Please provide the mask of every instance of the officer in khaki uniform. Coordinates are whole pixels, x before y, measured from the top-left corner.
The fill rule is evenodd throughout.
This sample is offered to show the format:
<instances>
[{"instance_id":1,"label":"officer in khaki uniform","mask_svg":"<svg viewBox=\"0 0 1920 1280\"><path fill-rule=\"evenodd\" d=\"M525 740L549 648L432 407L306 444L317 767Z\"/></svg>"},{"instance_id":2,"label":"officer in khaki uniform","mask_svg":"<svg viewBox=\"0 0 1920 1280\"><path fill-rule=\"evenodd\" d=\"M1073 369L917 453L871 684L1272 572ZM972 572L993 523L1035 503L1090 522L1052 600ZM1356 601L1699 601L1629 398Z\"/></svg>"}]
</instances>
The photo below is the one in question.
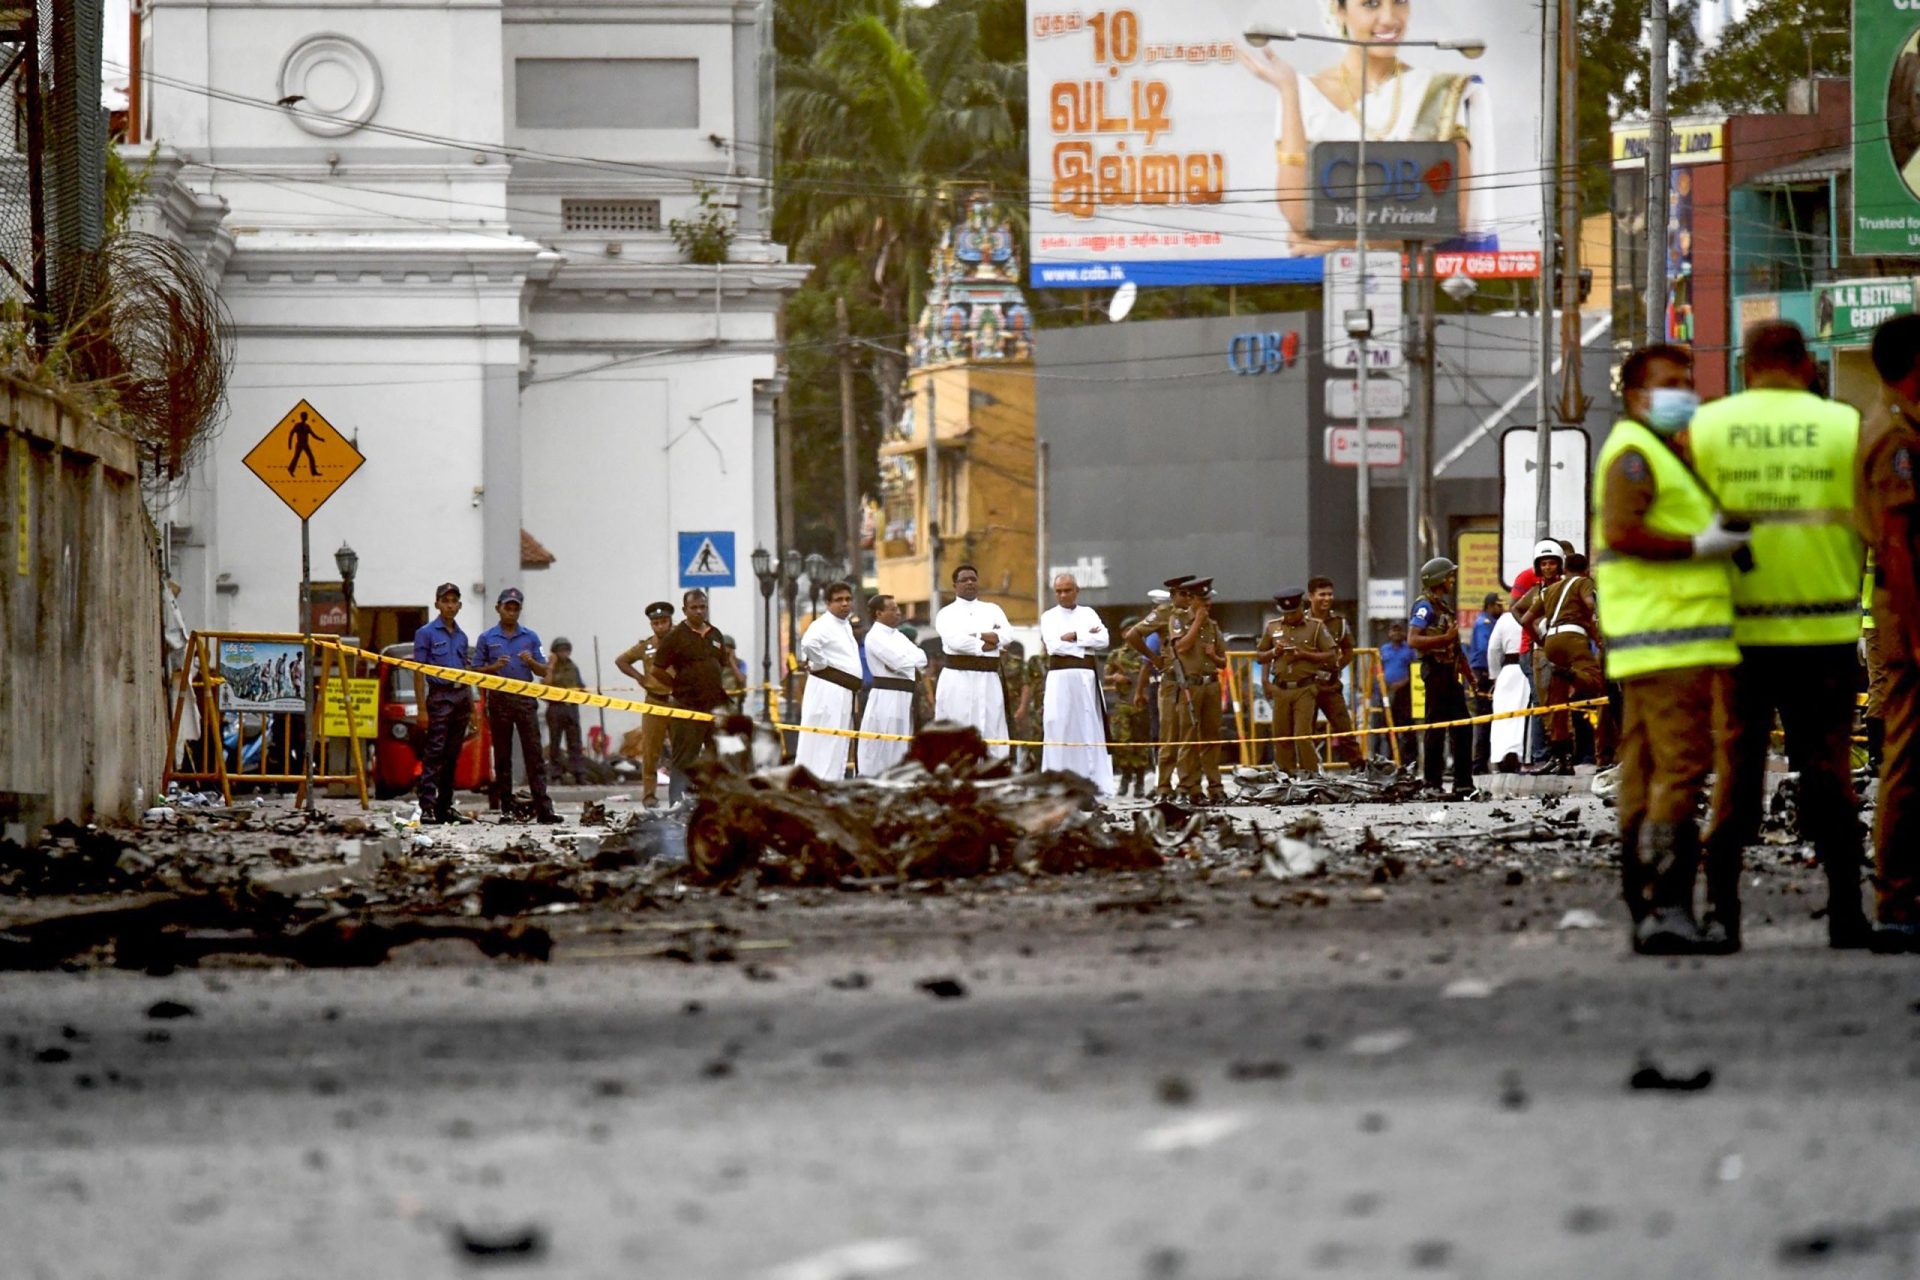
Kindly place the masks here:
<instances>
[{"instance_id":1,"label":"officer in khaki uniform","mask_svg":"<svg viewBox=\"0 0 1920 1280\"><path fill-rule=\"evenodd\" d=\"M1920 552L1920 486L1916 485L1915 468L1920 456L1920 315L1903 315L1880 326L1873 338L1872 357L1886 388L1884 399L1862 426L1856 504L1860 531L1873 551L1875 636L1881 663L1880 709L1884 725L1879 788L1874 827L1877 928L1871 941L1875 951L1920 952L1920 655Z\"/></svg>"},{"instance_id":2,"label":"officer in khaki uniform","mask_svg":"<svg viewBox=\"0 0 1920 1280\"><path fill-rule=\"evenodd\" d=\"M1155 603L1146 616L1125 631L1123 638L1127 646L1141 656L1148 671L1154 675L1157 688L1158 740L1163 743L1179 742L1187 738L1191 727L1186 712L1187 704L1171 671L1171 663L1162 660L1173 652L1169 633L1175 616L1191 618L1192 597L1188 587L1194 576L1183 574L1166 580L1162 585L1170 595L1166 601ZM1178 753L1176 748L1161 745L1157 750L1157 783L1154 798L1169 798L1172 794L1172 780ZM1147 645L1147 639L1157 634L1160 640L1159 655Z\"/></svg>"},{"instance_id":3,"label":"officer in khaki uniform","mask_svg":"<svg viewBox=\"0 0 1920 1280\"><path fill-rule=\"evenodd\" d=\"M1587 574L1587 559L1575 553L1565 557L1563 575L1529 593L1519 621L1541 639L1549 668L1545 706L1562 708L1574 701L1604 697L1607 683L1595 648L1600 638L1594 582ZM1549 760L1543 767L1529 772L1570 777L1574 772L1572 713L1560 709L1548 717ZM1611 716L1602 714L1596 754L1602 767L1609 765L1614 751Z\"/></svg>"},{"instance_id":4,"label":"officer in khaki uniform","mask_svg":"<svg viewBox=\"0 0 1920 1280\"><path fill-rule=\"evenodd\" d=\"M1283 616L1267 623L1254 658L1263 665L1263 687L1273 710L1272 729L1275 767L1290 774L1317 773L1317 762L1313 742L1303 740L1312 732L1320 674L1338 665L1338 649L1323 623L1305 612L1305 589L1289 586L1273 597Z\"/></svg>"},{"instance_id":5,"label":"officer in khaki uniform","mask_svg":"<svg viewBox=\"0 0 1920 1280\"><path fill-rule=\"evenodd\" d=\"M1128 633L1128 643L1151 657L1144 640L1157 631L1161 638L1160 654L1151 660L1162 673L1160 688L1161 735L1164 741L1180 743L1177 753L1162 749L1157 795L1171 795L1171 774L1177 769L1180 795L1191 803L1201 800L1203 784L1208 798L1218 802L1227 799L1218 771L1221 712L1217 673L1226 661L1223 636L1210 616L1211 578L1193 579L1184 576L1166 583L1173 596L1167 606L1157 608Z\"/></svg>"},{"instance_id":6,"label":"officer in khaki uniform","mask_svg":"<svg viewBox=\"0 0 1920 1280\"><path fill-rule=\"evenodd\" d=\"M1732 668L1738 664L1730 561L1749 537L1729 530L1675 443L1697 409L1690 355L1684 348L1659 343L1631 353L1621 369L1625 417L1615 425L1600 452L1593 495L1599 625L1606 640L1606 675L1622 685L1623 721L1618 751L1623 894L1630 910L1633 949L1644 954L1685 954L1736 949L1738 914L1714 920L1709 941L1695 920L1693 902L1701 849L1695 813L1711 772L1726 772L1729 759L1723 734ZM1718 910L1737 912L1737 884L1718 888Z\"/></svg>"},{"instance_id":7,"label":"officer in khaki uniform","mask_svg":"<svg viewBox=\"0 0 1920 1280\"><path fill-rule=\"evenodd\" d=\"M670 686L654 673L655 656L663 639L673 626L673 606L664 600L647 605L646 611L652 634L641 639L615 659L616 668L640 685L647 693L649 702L666 702L671 694ZM666 743L669 720L666 716L648 715L643 718L640 762L643 778L643 804L650 806L657 802L657 772Z\"/></svg>"},{"instance_id":8,"label":"officer in khaki uniform","mask_svg":"<svg viewBox=\"0 0 1920 1280\"><path fill-rule=\"evenodd\" d=\"M1733 761L1716 782L1707 851L1712 914L1723 925L1738 905L1717 900L1719 890L1736 891L1742 850L1757 839L1769 742L1776 712L1784 728L1786 753L1802 774L1799 813L1828 879L1827 929L1830 947L1865 947L1872 938L1861 899L1859 834L1850 762L1860 632L1859 591L1864 555L1853 512L1860 420L1854 408L1814 395L1815 366L1796 324L1775 320L1749 327L1743 349L1746 391L1701 407L1688 428L1688 447L1696 470L1729 520L1752 526L1751 570L1734 574L1735 639L1742 652L1732 696Z\"/></svg>"},{"instance_id":9,"label":"officer in khaki uniform","mask_svg":"<svg viewBox=\"0 0 1920 1280\"><path fill-rule=\"evenodd\" d=\"M1353 723L1341 683L1340 673L1351 665L1354 649L1351 626L1347 618L1332 609L1335 585L1329 577L1315 576L1308 581L1309 614L1325 628L1336 648L1337 662L1315 673L1315 705L1333 733L1332 753L1352 768L1358 768L1364 759L1361 738L1353 733Z\"/></svg>"}]
</instances>

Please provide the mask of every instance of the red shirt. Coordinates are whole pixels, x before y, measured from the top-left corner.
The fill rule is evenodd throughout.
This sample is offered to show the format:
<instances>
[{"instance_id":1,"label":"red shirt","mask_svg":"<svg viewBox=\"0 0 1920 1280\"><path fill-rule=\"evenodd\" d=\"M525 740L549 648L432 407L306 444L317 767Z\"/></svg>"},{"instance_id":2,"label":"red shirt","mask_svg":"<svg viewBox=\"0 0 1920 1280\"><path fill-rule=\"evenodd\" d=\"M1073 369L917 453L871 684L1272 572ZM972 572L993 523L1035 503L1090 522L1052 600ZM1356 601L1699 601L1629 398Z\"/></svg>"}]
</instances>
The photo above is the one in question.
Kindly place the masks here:
<instances>
[{"instance_id":1,"label":"red shirt","mask_svg":"<svg viewBox=\"0 0 1920 1280\"><path fill-rule=\"evenodd\" d=\"M1517 574L1512 584L1512 597L1517 598L1523 596L1538 584L1538 576L1534 568L1528 566ZM1522 642L1520 652L1524 654L1530 652L1534 645L1531 629L1522 627Z\"/></svg>"}]
</instances>

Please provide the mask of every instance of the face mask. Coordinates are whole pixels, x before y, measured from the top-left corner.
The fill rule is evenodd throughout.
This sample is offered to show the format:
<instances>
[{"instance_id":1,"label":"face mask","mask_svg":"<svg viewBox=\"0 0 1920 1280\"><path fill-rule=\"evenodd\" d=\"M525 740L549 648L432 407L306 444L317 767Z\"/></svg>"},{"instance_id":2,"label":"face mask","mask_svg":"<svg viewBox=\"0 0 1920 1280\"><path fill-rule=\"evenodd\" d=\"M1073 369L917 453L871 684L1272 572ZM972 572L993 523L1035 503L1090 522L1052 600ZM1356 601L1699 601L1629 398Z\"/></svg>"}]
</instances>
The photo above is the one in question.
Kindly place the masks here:
<instances>
[{"instance_id":1,"label":"face mask","mask_svg":"<svg viewBox=\"0 0 1920 1280\"><path fill-rule=\"evenodd\" d=\"M1672 435L1686 428L1701 402L1694 390L1684 388L1653 388L1648 393L1647 425L1663 434Z\"/></svg>"}]
</instances>

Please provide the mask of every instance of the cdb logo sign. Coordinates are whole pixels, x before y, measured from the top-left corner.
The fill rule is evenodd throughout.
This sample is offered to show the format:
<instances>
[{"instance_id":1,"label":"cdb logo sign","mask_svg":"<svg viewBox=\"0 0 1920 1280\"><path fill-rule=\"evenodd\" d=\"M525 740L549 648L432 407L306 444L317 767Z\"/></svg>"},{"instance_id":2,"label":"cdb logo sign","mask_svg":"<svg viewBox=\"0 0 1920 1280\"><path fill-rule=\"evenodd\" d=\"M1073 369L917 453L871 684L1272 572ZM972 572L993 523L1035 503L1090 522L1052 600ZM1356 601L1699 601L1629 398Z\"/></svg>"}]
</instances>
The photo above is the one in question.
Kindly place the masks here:
<instances>
[{"instance_id":1,"label":"cdb logo sign","mask_svg":"<svg viewBox=\"0 0 1920 1280\"><path fill-rule=\"evenodd\" d=\"M1235 335L1230 341L1228 359L1230 369L1237 374L1247 376L1279 372L1294 365L1299 357L1301 345L1300 333L1291 331L1252 332Z\"/></svg>"}]
</instances>

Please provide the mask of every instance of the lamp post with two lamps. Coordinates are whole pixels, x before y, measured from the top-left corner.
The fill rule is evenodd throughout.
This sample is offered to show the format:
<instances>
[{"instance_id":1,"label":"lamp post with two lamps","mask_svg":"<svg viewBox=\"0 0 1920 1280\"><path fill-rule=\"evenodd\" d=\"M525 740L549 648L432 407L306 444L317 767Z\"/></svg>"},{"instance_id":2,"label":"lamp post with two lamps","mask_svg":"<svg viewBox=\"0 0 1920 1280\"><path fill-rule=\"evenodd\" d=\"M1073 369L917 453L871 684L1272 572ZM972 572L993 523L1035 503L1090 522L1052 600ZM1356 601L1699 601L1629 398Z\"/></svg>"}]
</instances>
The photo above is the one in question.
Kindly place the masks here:
<instances>
[{"instance_id":1,"label":"lamp post with two lamps","mask_svg":"<svg viewBox=\"0 0 1920 1280\"><path fill-rule=\"evenodd\" d=\"M346 615L345 635L358 636L354 623L354 582L359 561L358 553L343 539L342 545L334 554L334 559L342 581L344 604Z\"/></svg>"},{"instance_id":2,"label":"lamp post with two lamps","mask_svg":"<svg viewBox=\"0 0 1920 1280\"><path fill-rule=\"evenodd\" d=\"M751 556L751 564L762 596L761 687L763 718L770 726L774 721L772 698L771 669L773 643L772 628L772 596L780 574L773 557L764 546L756 546Z\"/></svg>"},{"instance_id":3,"label":"lamp post with two lamps","mask_svg":"<svg viewBox=\"0 0 1920 1280\"><path fill-rule=\"evenodd\" d=\"M1249 44L1260 48L1273 41L1309 41L1361 49L1356 108L1358 127L1355 191L1355 247L1358 260L1358 307L1342 317L1344 331L1356 342L1360 388L1356 408L1356 428L1359 440L1356 482L1357 570L1356 592L1357 628L1363 644L1371 644L1368 589L1372 568L1370 525L1370 440L1366 383L1370 375L1369 341L1372 333L1372 312L1367 303L1368 267L1368 147L1367 102L1371 51L1379 46L1393 58L1397 49L1419 47L1456 51L1468 58L1478 58L1486 52L1486 41L1475 38L1436 40L1359 40L1344 36L1255 27L1243 33Z\"/></svg>"}]
</instances>

